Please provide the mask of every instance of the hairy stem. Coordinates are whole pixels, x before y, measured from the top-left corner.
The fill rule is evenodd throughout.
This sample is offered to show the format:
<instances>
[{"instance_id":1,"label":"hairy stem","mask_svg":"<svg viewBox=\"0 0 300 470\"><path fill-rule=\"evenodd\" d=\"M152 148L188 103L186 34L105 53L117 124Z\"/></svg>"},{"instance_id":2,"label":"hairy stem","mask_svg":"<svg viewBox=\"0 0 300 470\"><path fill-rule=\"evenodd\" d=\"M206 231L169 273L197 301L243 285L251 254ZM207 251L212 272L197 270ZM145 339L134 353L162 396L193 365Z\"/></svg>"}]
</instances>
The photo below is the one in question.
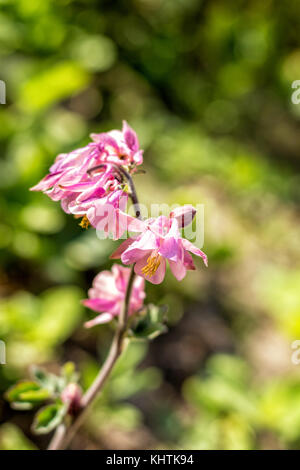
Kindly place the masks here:
<instances>
[{"instance_id":1,"label":"hairy stem","mask_svg":"<svg viewBox=\"0 0 300 470\"><path fill-rule=\"evenodd\" d=\"M123 350L124 340L126 335L129 311L131 293L135 275L134 270L132 265L131 269L121 313L120 314L117 328L112 341L108 355L97 376L92 384L83 396L81 400L80 409L71 426L67 428L65 424L59 425L48 447L48 450L61 450L66 448L70 443L72 439L82 424L91 406L106 382L112 370ZM134 184L130 175L123 168L119 167L118 170L128 181L130 189L130 196L135 207L136 217L141 219L141 214L138 200Z\"/></svg>"},{"instance_id":2,"label":"hairy stem","mask_svg":"<svg viewBox=\"0 0 300 470\"><path fill-rule=\"evenodd\" d=\"M130 196L135 208L136 217L140 219L141 217L141 213L138 199L134 183L133 184L133 180L131 176L124 168L120 167L118 168L121 174L124 175L128 182L130 189Z\"/></svg>"}]
</instances>

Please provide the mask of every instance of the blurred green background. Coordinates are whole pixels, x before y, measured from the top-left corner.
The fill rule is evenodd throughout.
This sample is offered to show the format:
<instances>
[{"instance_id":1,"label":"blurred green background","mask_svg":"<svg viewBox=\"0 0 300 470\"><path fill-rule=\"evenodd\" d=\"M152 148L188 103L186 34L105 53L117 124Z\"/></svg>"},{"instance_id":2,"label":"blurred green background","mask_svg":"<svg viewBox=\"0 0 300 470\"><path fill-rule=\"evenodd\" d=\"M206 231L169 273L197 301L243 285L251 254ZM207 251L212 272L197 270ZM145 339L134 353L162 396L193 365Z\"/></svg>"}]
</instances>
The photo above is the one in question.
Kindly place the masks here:
<instances>
[{"instance_id":1,"label":"blurred green background","mask_svg":"<svg viewBox=\"0 0 300 470\"><path fill-rule=\"evenodd\" d=\"M114 2L90 0L0 0L0 78L7 84L7 105L0 105L0 257L0 338L7 344L7 365L0 366L0 392L27 374L30 363L43 364L54 373L66 359L77 362L85 388L89 385L106 353L112 333L110 325L87 331L81 326L92 314L79 305L97 271L111 267L108 257L116 245L111 241L98 241L94 230L83 231L76 220L64 214L59 205L41 194L28 191L45 173L57 154L87 144L89 134L120 127L125 118L138 133L145 156L146 175L135 176L140 198L142 202L205 203L205 251L210 259L208 270L197 260L197 269L179 284L169 273L160 286L147 285L147 301L170 304L169 333L149 344L133 343L125 353L90 418L72 443L72 449L292 449L300 446L300 365L292 364L292 342L300 338L300 258L299 189L300 105L291 104L292 82L300 78L300 5L298 1L184 0L119 0ZM12 411L2 398L0 402L0 449L46 448L48 437L35 437L30 430L33 412Z\"/></svg>"}]
</instances>

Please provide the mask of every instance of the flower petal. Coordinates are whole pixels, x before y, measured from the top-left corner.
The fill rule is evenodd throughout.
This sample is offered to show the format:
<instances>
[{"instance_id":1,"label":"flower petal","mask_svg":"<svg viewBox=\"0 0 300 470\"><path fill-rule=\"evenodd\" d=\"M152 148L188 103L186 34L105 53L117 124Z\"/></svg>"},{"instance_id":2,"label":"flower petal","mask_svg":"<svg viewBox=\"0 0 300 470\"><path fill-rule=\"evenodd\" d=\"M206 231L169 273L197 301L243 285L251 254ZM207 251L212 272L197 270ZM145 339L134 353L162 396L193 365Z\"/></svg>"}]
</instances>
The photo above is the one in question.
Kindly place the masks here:
<instances>
[{"instance_id":1,"label":"flower petal","mask_svg":"<svg viewBox=\"0 0 300 470\"><path fill-rule=\"evenodd\" d=\"M184 265L187 270L194 270L196 269L194 264L193 259L189 252L185 250L184 251Z\"/></svg>"},{"instance_id":2,"label":"flower petal","mask_svg":"<svg viewBox=\"0 0 300 470\"><path fill-rule=\"evenodd\" d=\"M90 299L85 299L81 301L82 304L87 307L95 311L100 312L107 310L111 313L115 312L116 308L116 300L103 299L99 298L88 298Z\"/></svg>"},{"instance_id":3,"label":"flower petal","mask_svg":"<svg viewBox=\"0 0 300 470\"><path fill-rule=\"evenodd\" d=\"M186 205L174 209L170 214L170 218L175 218L177 221L180 228L184 227L190 224L192 221L197 211L196 210L192 205L186 204Z\"/></svg>"},{"instance_id":4,"label":"flower petal","mask_svg":"<svg viewBox=\"0 0 300 470\"><path fill-rule=\"evenodd\" d=\"M185 277L186 273L186 268L182 262L175 262L171 260L169 260L170 269L177 280L180 281Z\"/></svg>"},{"instance_id":5,"label":"flower petal","mask_svg":"<svg viewBox=\"0 0 300 470\"><path fill-rule=\"evenodd\" d=\"M125 142L129 149L134 152L138 152L137 151L139 147L139 143L138 140L137 135L133 130L128 124L126 121L123 121L123 128L122 130L124 137Z\"/></svg>"},{"instance_id":6,"label":"flower petal","mask_svg":"<svg viewBox=\"0 0 300 470\"><path fill-rule=\"evenodd\" d=\"M100 324L104 324L110 322L114 317L115 316L108 312L106 312L99 315L93 319L89 321L84 323L85 328L90 328Z\"/></svg>"},{"instance_id":7,"label":"flower petal","mask_svg":"<svg viewBox=\"0 0 300 470\"><path fill-rule=\"evenodd\" d=\"M184 257L183 256L182 249L179 242L175 238L171 237L172 238L167 238L163 240L161 245L158 251L162 256L170 260L177 261Z\"/></svg>"},{"instance_id":8,"label":"flower petal","mask_svg":"<svg viewBox=\"0 0 300 470\"><path fill-rule=\"evenodd\" d=\"M110 256L111 259L117 259L121 258L122 253L133 243L134 239L130 238L128 238L128 239L121 243L119 246Z\"/></svg>"},{"instance_id":9,"label":"flower petal","mask_svg":"<svg viewBox=\"0 0 300 470\"><path fill-rule=\"evenodd\" d=\"M208 266L208 262L206 254L186 239L182 239L182 244L184 248L185 249L189 251L195 255L200 256L203 260L205 265Z\"/></svg>"}]
</instances>

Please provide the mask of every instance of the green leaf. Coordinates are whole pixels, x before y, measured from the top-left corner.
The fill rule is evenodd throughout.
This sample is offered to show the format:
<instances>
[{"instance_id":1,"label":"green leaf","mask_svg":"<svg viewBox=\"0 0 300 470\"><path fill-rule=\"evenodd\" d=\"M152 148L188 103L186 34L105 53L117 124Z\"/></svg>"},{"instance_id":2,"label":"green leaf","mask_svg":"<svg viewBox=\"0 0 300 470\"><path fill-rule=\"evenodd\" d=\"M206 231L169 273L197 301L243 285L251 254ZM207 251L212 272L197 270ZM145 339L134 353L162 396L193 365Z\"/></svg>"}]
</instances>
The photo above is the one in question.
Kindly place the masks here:
<instances>
[{"instance_id":1,"label":"green leaf","mask_svg":"<svg viewBox=\"0 0 300 470\"><path fill-rule=\"evenodd\" d=\"M66 385L66 380L51 373L49 373L44 369L34 365L31 368L31 373L34 379L44 388L48 390L51 395L60 395L60 394Z\"/></svg>"},{"instance_id":2,"label":"green leaf","mask_svg":"<svg viewBox=\"0 0 300 470\"><path fill-rule=\"evenodd\" d=\"M168 306L166 305L162 305L158 306L151 304L149 304L148 307L148 313L152 323L164 323L166 320L166 315L168 311Z\"/></svg>"},{"instance_id":3,"label":"green leaf","mask_svg":"<svg viewBox=\"0 0 300 470\"><path fill-rule=\"evenodd\" d=\"M46 400L51 397L49 390L40 388L42 389L36 390L31 390L24 392L19 395L19 400L27 402L36 403Z\"/></svg>"},{"instance_id":4,"label":"green leaf","mask_svg":"<svg viewBox=\"0 0 300 470\"><path fill-rule=\"evenodd\" d=\"M51 396L48 390L43 388L35 382L31 381L24 381L19 383L12 387L6 392L5 397L11 404L12 408L21 410L25 410L30 409L34 406L46 400Z\"/></svg>"},{"instance_id":5,"label":"green leaf","mask_svg":"<svg viewBox=\"0 0 300 470\"><path fill-rule=\"evenodd\" d=\"M57 403L45 406L36 414L32 427L33 432L37 434L47 434L58 426L62 421L67 411L67 406L61 403L62 402L57 402Z\"/></svg>"},{"instance_id":6,"label":"green leaf","mask_svg":"<svg viewBox=\"0 0 300 470\"><path fill-rule=\"evenodd\" d=\"M9 402L12 402L17 401L22 393L30 391L35 391L40 390L41 387L36 382L30 381L22 381L13 386L6 392L5 397Z\"/></svg>"},{"instance_id":7,"label":"green leaf","mask_svg":"<svg viewBox=\"0 0 300 470\"><path fill-rule=\"evenodd\" d=\"M168 330L165 324L166 320L166 315L168 308L164 305L160 306L156 306L150 303L146 308L146 312L141 313L134 321L129 335L133 336L136 339L146 339L151 340L164 333Z\"/></svg>"}]
</instances>

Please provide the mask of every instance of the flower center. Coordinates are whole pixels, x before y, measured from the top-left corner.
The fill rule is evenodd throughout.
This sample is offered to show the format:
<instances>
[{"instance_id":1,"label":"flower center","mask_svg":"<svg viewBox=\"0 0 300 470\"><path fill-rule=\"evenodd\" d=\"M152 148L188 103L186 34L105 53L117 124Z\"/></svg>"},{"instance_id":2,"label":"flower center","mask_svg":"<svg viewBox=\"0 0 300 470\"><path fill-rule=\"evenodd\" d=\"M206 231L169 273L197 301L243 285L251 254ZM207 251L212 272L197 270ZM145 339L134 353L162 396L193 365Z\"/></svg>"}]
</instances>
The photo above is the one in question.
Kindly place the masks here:
<instances>
[{"instance_id":1,"label":"flower center","mask_svg":"<svg viewBox=\"0 0 300 470\"><path fill-rule=\"evenodd\" d=\"M87 229L89 227L90 223L88 217L85 215L84 215L79 224L82 228Z\"/></svg>"},{"instance_id":2,"label":"flower center","mask_svg":"<svg viewBox=\"0 0 300 470\"><path fill-rule=\"evenodd\" d=\"M147 276L151 277L154 275L158 268L161 262L161 255L160 255L156 252L157 253L153 253L148 257L147 262L147 263L142 270L142 273Z\"/></svg>"}]
</instances>

